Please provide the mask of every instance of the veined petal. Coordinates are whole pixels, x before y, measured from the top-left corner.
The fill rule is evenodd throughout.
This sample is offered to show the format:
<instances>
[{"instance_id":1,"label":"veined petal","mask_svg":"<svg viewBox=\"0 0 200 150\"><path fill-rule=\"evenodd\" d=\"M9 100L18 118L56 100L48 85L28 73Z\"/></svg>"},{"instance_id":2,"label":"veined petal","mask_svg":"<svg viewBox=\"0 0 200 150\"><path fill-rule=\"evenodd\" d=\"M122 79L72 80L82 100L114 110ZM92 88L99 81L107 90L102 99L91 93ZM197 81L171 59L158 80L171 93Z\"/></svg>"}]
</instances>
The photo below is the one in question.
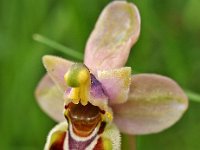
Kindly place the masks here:
<instances>
[{"instance_id":1,"label":"veined petal","mask_svg":"<svg viewBox=\"0 0 200 150\"><path fill-rule=\"evenodd\" d=\"M131 82L131 68L129 67L122 67L124 68L108 70L104 71L99 71L97 72L98 76L98 79L101 83L105 91L109 98L109 102L111 105L114 104L124 103L128 98L129 89Z\"/></svg>"},{"instance_id":2,"label":"veined petal","mask_svg":"<svg viewBox=\"0 0 200 150\"><path fill-rule=\"evenodd\" d=\"M65 91L67 87L67 85L65 81L64 80L64 76L68 69L73 63L74 62L69 61L59 57L48 55L47 55L43 57L43 63L48 73L51 78L56 84L60 90Z\"/></svg>"},{"instance_id":3,"label":"veined petal","mask_svg":"<svg viewBox=\"0 0 200 150\"><path fill-rule=\"evenodd\" d=\"M60 122L61 121L65 120L63 113L64 103L63 94L58 88L48 75L46 74L42 79L39 84L37 88L36 89L35 93L37 101L42 109L52 118L56 121Z\"/></svg>"},{"instance_id":4,"label":"veined petal","mask_svg":"<svg viewBox=\"0 0 200 150\"><path fill-rule=\"evenodd\" d=\"M132 134L140 134L155 133L163 130L169 127L179 120L180 118L186 110L188 106L188 101L187 97L182 90L175 81L163 76L150 74L141 74L139 75L134 75L132 78L132 82L130 90L129 98L127 102L123 104L113 106L114 116L114 120L121 132Z\"/></svg>"},{"instance_id":5,"label":"veined petal","mask_svg":"<svg viewBox=\"0 0 200 150\"><path fill-rule=\"evenodd\" d=\"M86 49L84 62L88 67L94 71L97 70L101 70L117 68L124 66L126 62L131 48L133 44L137 41L140 31L140 17L139 12L137 8L134 4L123 1L113 1L105 8L100 16L92 33L90 36L86 46Z\"/></svg>"}]
</instances>

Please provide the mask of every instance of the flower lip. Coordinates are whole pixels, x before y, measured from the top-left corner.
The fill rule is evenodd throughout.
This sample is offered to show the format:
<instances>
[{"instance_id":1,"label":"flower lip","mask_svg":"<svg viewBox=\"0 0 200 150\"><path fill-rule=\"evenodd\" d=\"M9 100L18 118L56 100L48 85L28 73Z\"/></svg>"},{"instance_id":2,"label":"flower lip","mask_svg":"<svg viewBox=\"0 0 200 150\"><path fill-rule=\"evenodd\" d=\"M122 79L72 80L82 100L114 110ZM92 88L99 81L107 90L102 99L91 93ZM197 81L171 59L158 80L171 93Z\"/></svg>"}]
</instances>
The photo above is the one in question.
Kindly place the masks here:
<instances>
[{"instance_id":1,"label":"flower lip","mask_svg":"<svg viewBox=\"0 0 200 150\"><path fill-rule=\"evenodd\" d=\"M81 136L84 137L90 135L92 132L102 120L101 114L101 110L96 106L94 106L90 103L86 104L88 105L83 106L81 103L77 104L70 103L67 108L68 112L66 115L67 120L71 122L72 124L73 130L76 134Z\"/></svg>"},{"instance_id":2,"label":"flower lip","mask_svg":"<svg viewBox=\"0 0 200 150\"><path fill-rule=\"evenodd\" d=\"M101 113L100 109L96 106L94 106L90 103L86 104L88 105L83 106L83 105L79 103L80 104L75 104L71 103L69 106L69 115L72 120L73 118L73 121L81 121L92 122L100 117L100 113Z\"/></svg>"}]
</instances>

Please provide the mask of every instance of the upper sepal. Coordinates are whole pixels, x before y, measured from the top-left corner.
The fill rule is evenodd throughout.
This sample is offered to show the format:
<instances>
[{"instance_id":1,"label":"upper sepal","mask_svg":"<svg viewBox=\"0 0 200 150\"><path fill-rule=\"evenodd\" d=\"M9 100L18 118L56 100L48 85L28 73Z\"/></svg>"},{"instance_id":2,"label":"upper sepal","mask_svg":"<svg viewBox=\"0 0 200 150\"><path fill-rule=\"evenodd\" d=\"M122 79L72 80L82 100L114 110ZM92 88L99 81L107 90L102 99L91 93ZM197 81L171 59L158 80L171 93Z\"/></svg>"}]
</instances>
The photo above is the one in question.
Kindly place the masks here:
<instances>
[{"instance_id":1,"label":"upper sepal","mask_svg":"<svg viewBox=\"0 0 200 150\"><path fill-rule=\"evenodd\" d=\"M139 36L140 30L140 17L139 12L137 8L134 4L123 1L113 1L104 9L99 18L91 35L90 36L86 46L84 62L88 67L94 71L97 70L101 70L119 68L125 65L132 45L136 42Z\"/></svg>"}]
</instances>

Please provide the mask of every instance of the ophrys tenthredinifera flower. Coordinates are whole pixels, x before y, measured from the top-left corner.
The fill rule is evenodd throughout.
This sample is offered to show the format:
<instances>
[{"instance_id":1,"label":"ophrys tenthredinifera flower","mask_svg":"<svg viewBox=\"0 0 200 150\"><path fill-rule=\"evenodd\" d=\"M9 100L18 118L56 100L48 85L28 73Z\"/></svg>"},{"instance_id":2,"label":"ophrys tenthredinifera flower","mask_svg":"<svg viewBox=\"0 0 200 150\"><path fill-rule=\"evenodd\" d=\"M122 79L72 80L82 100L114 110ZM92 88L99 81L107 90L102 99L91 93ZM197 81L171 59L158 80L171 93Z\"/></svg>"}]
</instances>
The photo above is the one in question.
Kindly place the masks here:
<instances>
[{"instance_id":1,"label":"ophrys tenthredinifera flower","mask_svg":"<svg viewBox=\"0 0 200 150\"><path fill-rule=\"evenodd\" d=\"M61 149L116 149L120 149L120 132L137 135L159 132L171 126L180 118L187 108L188 104L187 97L179 86L171 79L159 75L151 74L140 74L131 76L131 67L123 67L127 61L130 50L133 44L137 41L140 31L140 16L137 8L134 4L123 1L114 1L105 8L100 16L96 25L87 43L85 53L84 64L76 63L54 56L44 56L43 61L44 65L48 72L41 81L36 90L36 96L39 104L46 113L55 120L60 123L52 129L48 136L45 148L46 150Z\"/></svg>"}]
</instances>

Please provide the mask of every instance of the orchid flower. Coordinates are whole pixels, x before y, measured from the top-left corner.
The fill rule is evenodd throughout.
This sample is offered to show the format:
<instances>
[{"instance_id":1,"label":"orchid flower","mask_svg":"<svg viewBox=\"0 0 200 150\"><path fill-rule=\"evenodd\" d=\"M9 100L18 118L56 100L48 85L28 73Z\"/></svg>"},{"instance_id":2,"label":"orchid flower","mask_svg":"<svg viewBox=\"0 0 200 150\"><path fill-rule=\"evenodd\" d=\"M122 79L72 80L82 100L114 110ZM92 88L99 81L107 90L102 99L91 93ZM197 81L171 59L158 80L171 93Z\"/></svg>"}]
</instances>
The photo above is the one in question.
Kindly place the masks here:
<instances>
[{"instance_id":1,"label":"orchid flower","mask_svg":"<svg viewBox=\"0 0 200 150\"><path fill-rule=\"evenodd\" d=\"M68 150L81 149L93 150L110 149L119 150L121 146L120 132L133 135L140 135L160 132L169 127L179 120L188 107L188 98L176 82L164 76L153 74L145 74L131 75L131 67L123 67L127 61L130 50L139 37L140 29L140 17L138 9L134 4L123 1L113 1L104 9L97 22L95 27L88 40L85 51L84 63L77 63L69 61L59 57L47 55L43 57L43 63L47 71L47 73L40 82L36 90L36 97L39 104L44 111L52 118L59 123L49 133L44 150L50 150L61 149Z\"/></svg>"}]
</instances>

